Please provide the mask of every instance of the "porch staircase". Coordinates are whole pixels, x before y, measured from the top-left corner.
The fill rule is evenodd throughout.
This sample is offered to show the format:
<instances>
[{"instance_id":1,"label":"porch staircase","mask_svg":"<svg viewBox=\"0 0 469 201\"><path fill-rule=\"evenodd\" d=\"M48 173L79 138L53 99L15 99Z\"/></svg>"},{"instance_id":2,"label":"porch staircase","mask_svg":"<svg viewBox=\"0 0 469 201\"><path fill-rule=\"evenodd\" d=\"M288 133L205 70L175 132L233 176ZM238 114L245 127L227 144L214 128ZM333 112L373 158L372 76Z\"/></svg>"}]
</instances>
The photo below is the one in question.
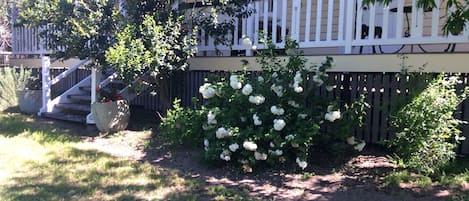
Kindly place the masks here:
<instances>
[{"instance_id":1,"label":"porch staircase","mask_svg":"<svg viewBox=\"0 0 469 201\"><path fill-rule=\"evenodd\" d=\"M64 72L51 79L50 74L50 58L44 56L42 59L43 105L38 115L49 118L80 123L94 124L91 112L91 104L96 101L97 95L95 90L97 86L104 91L107 87L111 87L117 89L124 99L130 100L136 97L138 94L132 94L128 92L128 88L118 79L115 73L110 72L103 74L94 69L91 70L91 74L77 83L69 89L64 92L53 99L51 99L51 86L58 83L62 79L68 76L79 68L89 64L89 60L81 60L74 65L70 67Z\"/></svg>"}]
</instances>

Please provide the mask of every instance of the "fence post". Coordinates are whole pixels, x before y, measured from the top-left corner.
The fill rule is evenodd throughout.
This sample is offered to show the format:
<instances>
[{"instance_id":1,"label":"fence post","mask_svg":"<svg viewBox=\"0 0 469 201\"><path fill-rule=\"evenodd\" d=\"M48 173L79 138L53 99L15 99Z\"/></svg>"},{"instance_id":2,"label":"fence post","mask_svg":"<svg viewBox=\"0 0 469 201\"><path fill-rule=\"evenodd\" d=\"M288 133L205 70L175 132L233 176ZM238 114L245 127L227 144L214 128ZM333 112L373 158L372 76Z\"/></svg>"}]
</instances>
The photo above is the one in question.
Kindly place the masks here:
<instances>
[{"instance_id":1,"label":"fence post","mask_svg":"<svg viewBox=\"0 0 469 201\"><path fill-rule=\"evenodd\" d=\"M354 17L355 9L355 4L356 0L349 0L348 2L347 0L346 13L346 20L345 35L346 33L345 40L345 45L344 43L345 48L344 53L347 54L351 54L352 52L352 44L354 32L354 26L355 28L354 21L355 15Z\"/></svg>"},{"instance_id":2,"label":"fence post","mask_svg":"<svg viewBox=\"0 0 469 201\"><path fill-rule=\"evenodd\" d=\"M50 57L41 55L41 60L42 60L41 64L42 70L42 105L41 109L38 114L39 115L44 114L42 113L52 112L53 107L51 104L51 88L50 83L51 85L50 70L51 63L50 61Z\"/></svg>"}]
</instances>

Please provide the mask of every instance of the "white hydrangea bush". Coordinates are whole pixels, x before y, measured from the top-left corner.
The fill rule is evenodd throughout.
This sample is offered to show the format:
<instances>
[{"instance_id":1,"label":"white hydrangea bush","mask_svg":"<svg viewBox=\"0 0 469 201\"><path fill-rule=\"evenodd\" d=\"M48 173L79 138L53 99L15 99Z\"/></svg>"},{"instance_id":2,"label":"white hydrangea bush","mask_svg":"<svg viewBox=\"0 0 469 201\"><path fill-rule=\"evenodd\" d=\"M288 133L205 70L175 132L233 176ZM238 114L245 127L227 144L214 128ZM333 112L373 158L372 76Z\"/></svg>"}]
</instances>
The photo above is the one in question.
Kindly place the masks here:
<instances>
[{"instance_id":1,"label":"white hydrangea bush","mask_svg":"<svg viewBox=\"0 0 469 201\"><path fill-rule=\"evenodd\" d=\"M234 72L226 77L216 77L208 78L204 84L198 89L204 100L204 109L207 114L207 121L202 125L205 138L201 143L204 147L206 159L210 161L237 163L249 170L258 165L267 164L274 165L287 162L296 163L300 169L305 169L308 165L308 155L310 148L315 142L315 137L320 134L321 126L326 121L332 124L342 118L340 110L333 107L337 104L336 100L325 100L325 97L313 96L315 90L323 85L330 88L327 84L328 76L326 72L333 64L333 58L327 57L320 65L305 66L305 61L299 56L289 56L285 65L281 65L274 57L264 55L259 61L263 66L263 71L259 73L247 72ZM342 143L347 144L346 137Z\"/></svg>"}]
</instances>

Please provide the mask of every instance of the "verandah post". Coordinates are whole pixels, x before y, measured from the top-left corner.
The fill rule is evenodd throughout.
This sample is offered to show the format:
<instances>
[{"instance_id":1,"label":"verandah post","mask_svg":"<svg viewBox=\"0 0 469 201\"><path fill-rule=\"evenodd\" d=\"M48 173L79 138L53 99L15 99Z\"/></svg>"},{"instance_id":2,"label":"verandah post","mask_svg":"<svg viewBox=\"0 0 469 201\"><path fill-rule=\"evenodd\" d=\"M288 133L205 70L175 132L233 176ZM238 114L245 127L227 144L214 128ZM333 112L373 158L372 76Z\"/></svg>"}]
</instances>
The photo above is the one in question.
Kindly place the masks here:
<instances>
[{"instance_id":1,"label":"verandah post","mask_svg":"<svg viewBox=\"0 0 469 201\"><path fill-rule=\"evenodd\" d=\"M91 100L90 105L96 102L97 100L97 89L101 87L100 84L100 76L97 69L94 66L91 70ZM95 122L92 114L91 112L88 116L87 114L86 123L89 124L94 124Z\"/></svg>"},{"instance_id":2,"label":"verandah post","mask_svg":"<svg viewBox=\"0 0 469 201\"><path fill-rule=\"evenodd\" d=\"M42 81L42 106L38 114L39 115L44 114L42 113L52 112L51 99L51 85L50 87L51 82L50 73L50 65L51 67L50 57L48 56L41 55Z\"/></svg>"}]
</instances>

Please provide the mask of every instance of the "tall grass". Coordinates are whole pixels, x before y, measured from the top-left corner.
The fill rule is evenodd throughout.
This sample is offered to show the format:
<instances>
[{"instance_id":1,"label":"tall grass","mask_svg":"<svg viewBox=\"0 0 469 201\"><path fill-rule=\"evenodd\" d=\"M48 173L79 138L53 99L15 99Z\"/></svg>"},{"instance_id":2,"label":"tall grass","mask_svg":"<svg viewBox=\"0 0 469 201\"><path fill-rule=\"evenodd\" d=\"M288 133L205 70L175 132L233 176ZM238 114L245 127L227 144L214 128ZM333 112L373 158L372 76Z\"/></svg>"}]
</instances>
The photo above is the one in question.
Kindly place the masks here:
<instances>
[{"instance_id":1,"label":"tall grass","mask_svg":"<svg viewBox=\"0 0 469 201\"><path fill-rule=\"evenodd\" d=\"M8 108L17 106L18 104L17 91L26 87L26 85L31 77L31 70L28 70L22 67L11 67L7 66L7 67L0 68L0 111L3 111Z\"/></svg>"}]
</instances>

